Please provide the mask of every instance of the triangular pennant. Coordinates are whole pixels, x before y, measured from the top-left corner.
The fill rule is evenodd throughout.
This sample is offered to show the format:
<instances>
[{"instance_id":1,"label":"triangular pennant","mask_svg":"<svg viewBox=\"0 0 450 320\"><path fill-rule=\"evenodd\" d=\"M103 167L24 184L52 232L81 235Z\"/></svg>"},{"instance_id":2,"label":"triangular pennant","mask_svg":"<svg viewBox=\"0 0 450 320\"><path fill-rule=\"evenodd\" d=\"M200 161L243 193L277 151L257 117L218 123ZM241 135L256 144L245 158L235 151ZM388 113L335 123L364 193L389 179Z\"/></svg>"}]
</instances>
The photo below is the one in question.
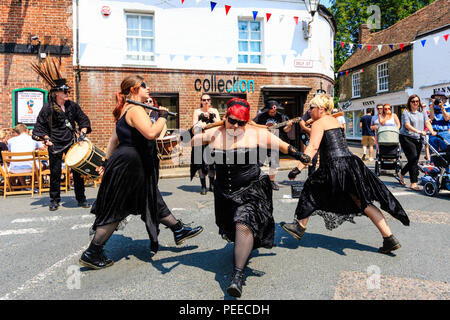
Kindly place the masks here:
<instances>
[{"instance_id":1,"label":"triangular pennant","mask_svg":"<svg viewBox=\"0 0 450 320\"><path fill-rule=\"evenodd\" d=\"M364 72L364 68L363 69L362 67L361 72Z\"/></svg>"},{"instance_id":2,"label":"triangular pennant","mask_svg":"<svg viewBox=\"0 0 450 320\"><path fill-rule=\"evenodd\" d=\"M404 47L404 43L401 43L400 46L401 51L402 51Z\"/></svg>"},{"instance_id":3,"label":"triangular pennant","mask_svg":"<svg viewBox=\"0 0 450 320\"><path fill-rule=\"evenodd\" d=\"M227 60L227 64L230 64L232 60L232 57L228 57L226 58Z\"/></svg>"},{"instance_id":4,"label":"triangular pennant","mask_svg":"<svg viewBox=\"0 0 450 320\"><path fill-rule=\"evenodd\" d=\"M359 49L362 50L363 44L358 44Z\"/></svg>"},{"instance_id":5,"label":"triangular pennant","mask_svg":"<svg viewBox=\"0 0 450 320\"><path fill-rule=\"evenodd\" d=\"M336 41L332 42L334 43L334 48L336 45Z\"/></svg>"},{"instance_id":6,"label":"triangular pennant","mask_svg":"<svg viewBox=\"0 0 450 320\"><path fill-rule=\"evenodd\" d=\"M340 72L340 76L344 75L343 74L343 72Z\"/></svg>"},{"instance_id":7,"label":"triangular pennant","mask_svg":"<svg viewBox=\"0 0 450 320\"><path fill-rule=\"evenodd\" d=\"M341 42L341 48L344 48L345 44L344 42Z\"/></svg>"},{"instance_id":8,"label":"triangular pennant","mask_svg":"<svg viewBox=\"0 0 450 320\"><path fill-rule=\"evenodd\" d=\"M379 45L378 46L378 51L380 52L382 50L382 46L384 45L381 44Z\"/></svg>"},{"instance_id":9,"label":"triangular pennant","mask_svg":"<svg viewBox=\"0 0 450 320\"><path fill-rule=\"evenodd\" d=\"M450 34L445 34L447 35L443 35L443 36L446 42L447 40L448 42L449 35Z\"/></svg>"},{"instance_id":10,"label":"triangular pennant","mask_svg":"<svg viewBox=\"0 0 450 320\"><path fill-rule=\"evenodd\" d=\"M287 55L282 55L283 63L284 64L286 64L286 61Z\"/></svg>"},{"instance_id":11,"label":"triangular pennant","mask_svg":"<svg viewBox=\"0 0 450 320\"><path fill-rule=\"evenodd\" d=\"M335 73L335 78L339 77L338 76L338 73Z\"/></svg>"},{"instance_id":12,"label":"triangular pennant","mask_svg":"<svg viewBox=\"0 0 450 320\"><path fill-rule=\"evenodd\" d=\"M281 23L284 19L285 15L283 14L282 13L279 17L279 22Z\"/></svg>"},{"instance_id":13,"label":"triangular pennant","mask_svg":"<svg viewBox=\"0 0 450 320\"><path fill-rule=\"evenodd\" d=\"M295 16L294 15L294 19L297 25L298 25L299 17Z\"/></svg>"},{"instance_id":14,"label":"triangular pennant","mask_svg":"<svg viewBox=\"0 0 450 320\"><path fill-rule=\"evenodd\" d=\"M255 21L258 14L258 11L253 11L253 18Z\"/></svg>"},{"instance_id":15,"label":"triangular pennant","mask_svg":"<svg viewBox=\"0 0 450 320\"><path fill-rule=\"evenodd\" d=\"M348 75L349 71L347 69L346 71L346 75Z\"/></svg>"},{"instance_id":16,"label":"triangular pennant","mask_svg":"<svg viewBox=\"0 0 450 320\"><path fill-rule=\"evenodd\" d=\"M437 45L439 40L439 36L437 36L433 38L435 43L435 45Z\"/></svg>"},{"instance_id":17,"label":"triangular pennant","mask_svg":"<svg viewBox=\"0 0 450 320\"><path fill-rule=\"evenodd\" d=\"M272 14L270 13L266 13L266 17L267 21L268 22Z\"/></svg>"},{"instance_id":18,"label":"triangular pennant","mask_svg":"<svg viewBox=\"0 0 450 320\"><path fill-rule=\"evenodd\" d=\"M425 39L426 40L422 40L421 43L423 47L424 47L427 40Z\"/></svg>"},{"instance_id":19,"label":"triangular pennant","mask_svg":"<svg viewBox=\"0 0 450 320\"><path fill-rule=\"evenodd\" d=\"M367 48L370 53L372 46L372 45L368 45Z\"/></svg>"},{"instance_id":20,"label":"triangular pennant","mask_svg":"<svg viewBox=\"0 0 450 320\"><path fill-rule=\"evenodd\" d=\"M392 50L393 48L393 44L389 44L390 49Z\"/></svg>"},{"instance_id":21,"label":"triangular pennant","mask_svg":"<svg viewBox=\"0 0 450 320\"><path fill-rule=\"evenodd\" d=\"M181 3L184 4L184 0L181 0Z\"/></svg>"},{"instance_id":22,"label":"triangular pennant","mask_svg":"<svg viewBox=\"0 0 450 320\"><path fill-rule=\"evenodd\" d=\"M353 43L349 43L350 50L351 49L353 49L354 44Z\"/></svg>"},{"instance_id":23,"label":"triangular pennant","mask_svg":"<svg viewBox=\"0 0 450 320\"><path fill-rule=\"evenodd\" d=\"M212 12L217 4L218 3L214 2L210 1L211 7L211 12Z\"/></svg>"},{"instance_id":24,"label":"triangular pennant","mask_svg":"<svg viewBox=\"0 0 450 320\"><path fill-rule=\"evenodd\" d=\"M225 9L226 13L227 16L231 8L231 6L227 5L225 5Z\"/></svg>"},{"instance_id":25,"label":"triangular pennant","mask_svg":"<svg viewBox=\"0 0 450 320\"><path fill-rule=\"evenodd\" d=\"M174 59L176 55L172 54L170 55L169 56L171 61L173 61L173 59Z\"/></svg>"}]
</instances>

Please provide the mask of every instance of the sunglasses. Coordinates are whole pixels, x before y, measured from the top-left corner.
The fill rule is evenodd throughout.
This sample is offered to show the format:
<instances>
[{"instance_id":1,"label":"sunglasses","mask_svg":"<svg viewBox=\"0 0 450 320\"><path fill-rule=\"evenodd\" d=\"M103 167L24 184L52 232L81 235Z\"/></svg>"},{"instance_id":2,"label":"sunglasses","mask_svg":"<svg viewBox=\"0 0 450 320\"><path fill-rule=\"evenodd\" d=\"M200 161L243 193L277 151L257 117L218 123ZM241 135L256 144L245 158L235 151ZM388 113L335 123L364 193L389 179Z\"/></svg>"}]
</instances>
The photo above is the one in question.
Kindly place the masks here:
<instances>
[{"instance_id":1,"label":"sunglasses","mask_svg":"<svg viewBox=\"0 0 450 320\"><path fill-rule=\"evenodd\" d=\"M412 103L419 103L419 100L411 100Z\"/></svg>"},{"instance_id":2,"label":"sunglasses","mask_svg":"<svg viewBox=\"0 0 450 320\"><path fill-rule=\"evenodd\" d=\"M227 117L228 121L231 125L239 124L237 125L240 126L245 126L247 123L247 121L243 121Z\"/></svg>"},{"instance_id":3,"label":"sunglasses","mask_svg":"<svg viewBox=\"0 0 450 320\"><path fill-rule=\"evenodd\" d=\"M153 100L149 99L148 101L147 99L147 103L152 103L153 104L154 103Z\"/></svg>"},{"instance_id":4,"label":"sunglasses","mask_svg":"<svg viewBox=\"0 0 450 320\"><path fill-rule=\"evenodd\" d=\"M391 110L391 108L384 108L384 110Z\"/></svg>"},{"instance_id":5,"label":"sunglasses","mask_svg":"<svg viewBox=\"0 0 450 320\"><path fill-rule=\"evenodd\" d=\"M202 99L202 102L206 102L211 101L211 99Z\"/></svg>"},{"instance_id":6,"label":"sunglasses","mask_svg":"<svg viewBox=\"0 0 450 320\"><path fill-rule=\"evenodd\" d=\"M312 110L315 108L317 108L319 107L315 105L311 105L309 109Z\"/></svg>"},{"instance_id":7,"label":"sunglasses","mask_svg":"<svg viewBox=\"0 0 450 320\"><path fill-rule=\"evenodd\" d=\"M142 82L141 85L142 88L146 89L147 87L146 83L144 82Z\"/></svg>"}]
</instances>

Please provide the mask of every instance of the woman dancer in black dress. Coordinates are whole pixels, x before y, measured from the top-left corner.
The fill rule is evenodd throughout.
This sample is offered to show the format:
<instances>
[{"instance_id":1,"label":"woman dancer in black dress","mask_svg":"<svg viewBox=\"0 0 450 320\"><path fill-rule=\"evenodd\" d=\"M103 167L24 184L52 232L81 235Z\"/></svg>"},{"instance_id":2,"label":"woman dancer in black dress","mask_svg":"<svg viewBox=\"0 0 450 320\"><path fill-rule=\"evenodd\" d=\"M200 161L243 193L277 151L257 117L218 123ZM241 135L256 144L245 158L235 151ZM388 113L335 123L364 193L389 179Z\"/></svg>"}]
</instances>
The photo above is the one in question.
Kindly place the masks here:
<instances>
[{"instance_id":1,"label":"woman dancer in black dress","mask_svg":"<svg viewBox=\"0 0 450 320\"><path fill-rule=\"evenodd\" d=\"M156 253L158 249L159 222L173 230L176 245L200 233L203 229L202 227L190 228L174 217L169 210L168 214L161 214L158 203L162 199L157 186L157 179L153 154L156 150L155 146L151 143L160 133L166 122L168 111L164 108L159 108L159 119L153 124L142 106L127 103L126 98L144 103L149 97L149 90L141 76L129 76L121 82L121 91L117 95L117 105L113 113L116 120L116 126L108 145L106 156L106 164L99 171L103 176L96 200L91 210L96 216L92 229L95 233L88 249L84 251L79 261L81 265L96 269L101 269L109 266L114 263L104 255L103 246L118 227L120 222L131 214L140 215L145 224L150 240L150 250Z\"/></svg>"},{"instance_id":2,"label":"woman dancer in black dress","mask_svg":"<svg viewBox=\"0 0 450 320\"><path fill-rule=\"evenodd\" d=\"M373 203L375 201L379 202L382 208L405 225L409 226L409 219L398 201L376 175L365 166L362 160L352 154L349 150L339 122L329 114L333 108L333 100L329 95L321 94L313 98L310 103L310 114L314 121L309 144L305 151L306 155L313 157L319 148L320 152L320 164L318 169L306 180L295 212L296 218L293 223L281 223L282 228L300 241L305 231L308 220L311 215L318 214L324 218L327 229L331 230L337 227L345 221L353 221L353 217L366 214L379 230L383 238L383 245L378 251L382 253L388 253L401 247L400 243L393 235L382 213ZM289 179L293 180L306 165L300 164L289 173Z\"/></svg>"},{"instance_id":3,"label":"woman dancer in black dress","mask_svg":"<svg viewBox=\"0 0 450 320\"><path fill-rule=\"evenodd\" d=\"M306 157L292 146L284 142L267 130L248 124L250 106L246 100L235 98L228 100L225 125L206 130L203 134L194 135L193 145L207 144L204 154L206 164L215 163L216 169L216 180L214 190L216 224L219 228L219 233L226 241L235 242L234 251L234 268L232 278L227 290L228 294L235 297L241 297L244 269L251 251L260 247L270 248L273 246L274 228L271 181L268 175L262 174L258 160L260 153L263 158L265 150L271 148L272 153L279 151L286 153L301 161L310 162L310 158Z\"/></svg>"}]
</instances>

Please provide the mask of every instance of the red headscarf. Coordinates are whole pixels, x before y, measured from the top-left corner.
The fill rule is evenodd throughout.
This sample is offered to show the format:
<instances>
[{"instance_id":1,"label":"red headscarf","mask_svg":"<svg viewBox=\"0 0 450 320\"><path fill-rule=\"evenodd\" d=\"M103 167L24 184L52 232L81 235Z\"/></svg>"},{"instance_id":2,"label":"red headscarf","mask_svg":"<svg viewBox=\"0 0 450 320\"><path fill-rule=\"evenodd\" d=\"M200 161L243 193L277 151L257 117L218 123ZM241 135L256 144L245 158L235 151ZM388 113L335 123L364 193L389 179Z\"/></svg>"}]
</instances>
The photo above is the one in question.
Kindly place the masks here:
<instances>
[{"instance_id":1,"label":"red headscarf","mask_svg":"<svg viewBox=\"0 0 450 320\"><path fill-rule=\"evenodd\" d=\"M250 107L249 103L244 99L236 98L231 98L227 103L227 109L226 116L232 115L238 119L242 121L249 121L250 117L249 111Z\"/></svg>"}]
</instances>

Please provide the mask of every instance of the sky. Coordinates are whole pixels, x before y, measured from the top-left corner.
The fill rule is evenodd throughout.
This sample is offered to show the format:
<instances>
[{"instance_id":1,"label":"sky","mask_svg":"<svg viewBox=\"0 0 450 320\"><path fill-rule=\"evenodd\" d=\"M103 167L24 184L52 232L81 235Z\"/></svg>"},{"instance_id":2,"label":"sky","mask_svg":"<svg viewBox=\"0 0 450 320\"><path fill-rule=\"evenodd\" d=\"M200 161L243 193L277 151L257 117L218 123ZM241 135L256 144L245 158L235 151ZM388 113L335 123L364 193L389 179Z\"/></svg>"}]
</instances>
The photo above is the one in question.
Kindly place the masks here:
<instances>
[{"instance_id":1,"label":"sky","mask_svg":"<svg viewBox=\"0 0 450 320\"><path fill-rule=\"evenodd\" d=\"M320 0L320 4L324 5L327 9L328 8L331 6L331 0Z\"/></svg>"}]
</instances>

